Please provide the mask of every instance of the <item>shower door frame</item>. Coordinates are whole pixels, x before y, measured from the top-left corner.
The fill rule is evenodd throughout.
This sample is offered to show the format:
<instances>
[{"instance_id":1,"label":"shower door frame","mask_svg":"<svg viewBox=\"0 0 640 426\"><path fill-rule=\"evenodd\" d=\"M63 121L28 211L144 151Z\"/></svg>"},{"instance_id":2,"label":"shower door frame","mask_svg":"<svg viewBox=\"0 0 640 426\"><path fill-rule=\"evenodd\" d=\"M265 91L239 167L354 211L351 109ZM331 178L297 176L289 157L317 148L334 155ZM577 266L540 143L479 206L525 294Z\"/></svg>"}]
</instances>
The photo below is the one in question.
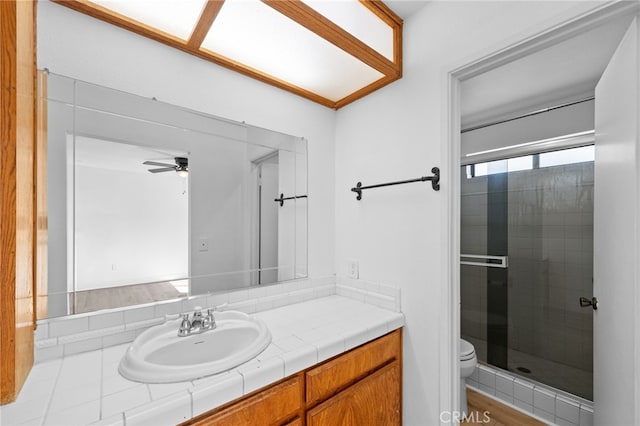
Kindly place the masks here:
<instances>
[{"instance_id":1,"label":"shower door frame","mask_svg":"<svg viewBox=\"0 0 640 426\"><path fill-rule=\"evenodd\" d=\"M445 192L447 199L443 207L444 239L447 243L445 256L447 267L445 271L446 289L441 295L441 305L445 306L439 341L442 355L440 372L440 404L441 412L460 412L459 400L460 390L459 350L460 326L460 209L461 183L460 179L461 153L461 82L559 43L630 13L638 14L638 4L629 2L611 2L595 6L590 10L577 14L571 10L567 11L566 16L555 19L553 24L542 24L538 33L532 36L511 40L503 49L491 51L449 69L443 83L443 89L446 96L443 108L443 141L442 151L443 163L447 165L444 171L443 181L449 182L450 190ZM640 328L634 332L640 334Z\"/></svg>"}]
</instances>

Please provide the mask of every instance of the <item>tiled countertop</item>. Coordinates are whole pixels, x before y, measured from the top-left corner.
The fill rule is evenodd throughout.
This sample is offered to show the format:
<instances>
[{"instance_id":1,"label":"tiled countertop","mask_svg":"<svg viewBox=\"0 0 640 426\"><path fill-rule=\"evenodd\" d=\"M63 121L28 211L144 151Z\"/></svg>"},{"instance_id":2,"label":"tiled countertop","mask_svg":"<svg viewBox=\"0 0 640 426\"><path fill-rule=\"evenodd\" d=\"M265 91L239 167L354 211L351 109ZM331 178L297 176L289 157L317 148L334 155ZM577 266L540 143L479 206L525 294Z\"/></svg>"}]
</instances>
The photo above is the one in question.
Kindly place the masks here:
<instances>
[{"instance_id":1,"label":"tiled countertop","mask_svg":"<svg viewBox=\"0 0 640 426\"><path fill-rule=\"evenodd\" d=\"M124 379L117 371L119 362L129 344L119 345L36 364L16 402L0 407L0 425L56 425L63 426L92 424L109 425L173 425L209 410L396 329L404 324L404 315L341 296L334 295L253 314L267 324L272 334L272 342L268 348L254 359L230 371L200 379L172 384L142 384Z\"/></svg>"}]
</instances>

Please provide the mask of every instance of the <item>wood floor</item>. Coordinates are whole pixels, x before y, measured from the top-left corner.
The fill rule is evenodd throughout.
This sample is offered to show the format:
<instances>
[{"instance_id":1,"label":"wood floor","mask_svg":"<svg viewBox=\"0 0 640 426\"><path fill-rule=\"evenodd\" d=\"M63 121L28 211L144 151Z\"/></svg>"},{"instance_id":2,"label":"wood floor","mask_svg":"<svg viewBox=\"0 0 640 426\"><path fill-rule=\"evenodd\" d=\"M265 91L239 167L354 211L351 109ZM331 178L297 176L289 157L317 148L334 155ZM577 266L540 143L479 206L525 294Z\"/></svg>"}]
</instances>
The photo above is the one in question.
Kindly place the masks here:
<instances>
[{"instance_id":1,"label":"wood floor","mask_svg":"<svg viewBox=\"0 0 640 426\"><path fill-rule=\"evenodd\" d=\"M467 388L467 393L469 413L467 421L462 422L462 424L474 425L505 426L544 426L545 424L516 410L504 405L493 399Z\"/></svg>"},{"instance_id":2,"label":"wood floor","mask_svg":"<svg viewBox=\"0 0 640 426\"><path fill-rule=\"evenodd\" d=\"M155 283L134 285L100 289L80 291L70 295L70 305L75 313L91 312L96 310L114 308L171 299L187 295L178 291L170 282L161 282Z\"/></svg>"}]
</instances>

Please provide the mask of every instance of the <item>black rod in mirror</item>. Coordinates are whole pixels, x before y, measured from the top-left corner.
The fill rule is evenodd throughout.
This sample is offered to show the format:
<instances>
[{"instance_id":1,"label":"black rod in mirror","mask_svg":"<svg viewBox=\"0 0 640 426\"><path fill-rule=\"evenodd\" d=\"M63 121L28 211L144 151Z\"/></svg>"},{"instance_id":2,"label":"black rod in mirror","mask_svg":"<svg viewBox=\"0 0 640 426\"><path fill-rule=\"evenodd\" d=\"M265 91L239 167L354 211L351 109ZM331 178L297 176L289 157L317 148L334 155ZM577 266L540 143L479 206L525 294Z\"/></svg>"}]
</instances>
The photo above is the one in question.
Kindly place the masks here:
<instances>
[{"instance_id":1,"label":"black rod in mirror","mask_svg":"<svg viewBox=\"0 0 640 426\"><path fill-rule=\"evenodd\" d=\"M302 198L307 198L307 195L294 196L288 197L283 197L285 196L281 193L279 198L274 199L275 202L279 202L281 207L284 205L284 201L293 199Z\"/></svg>"}]
</instances>

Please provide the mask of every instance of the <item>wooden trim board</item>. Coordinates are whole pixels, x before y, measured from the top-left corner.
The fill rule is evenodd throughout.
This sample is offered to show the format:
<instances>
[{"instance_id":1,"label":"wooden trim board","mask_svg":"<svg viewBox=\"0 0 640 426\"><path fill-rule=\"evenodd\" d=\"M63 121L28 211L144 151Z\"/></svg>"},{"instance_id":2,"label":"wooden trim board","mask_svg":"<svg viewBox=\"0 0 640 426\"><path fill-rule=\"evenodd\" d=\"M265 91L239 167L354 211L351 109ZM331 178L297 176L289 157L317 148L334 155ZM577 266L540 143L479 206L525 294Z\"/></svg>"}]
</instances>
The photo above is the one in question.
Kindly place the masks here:
<instances>
[{"instance_id":1,"label":"wooden trim board","mask_svg":"<svg viewBox=\"0 0 640 426\"><path fill-rule=\"evenodd\" d=\"M47 79L48 73L44 71L37 71L36 130L34 165L35 188L34 199L34 238L34 295L33 299L35 320L42 318L47 318L48 306L48 219L47 196L48 187L47 182L47 149L48 145L47 140L48 135L47 128Z\"/></svg>"},{"instance_id":2,"label":"wooden trim board","mask_svg":"<svg viewBox=\"0 0 640 426\"><path fill-rule=\"evenodd\" d=\"M209 0L203 9L200 18L189 39L184 40L86 0L52 0L53 2L76 11L138 34L273 86L279 88L330 108L337 109L357 100L402 77L402 19L379 0L359 0L371 11L392 27L394 36L394 60L391 61L299 0L264 0L265 3L366 64L385 75L381 79L336 101L295 85L229 58L201 47L202 42L221 9L225 0Z\"/></svg>"},{"instance_id":3,"label":"wooden trim board","mask_svg":"<svg viewBox=\"0 0 640 426\"><path fill-rule=\"evenodd\" d=\"M208 0L201 13L199 20L190 37L187 45L191 48L198 49L200 47L223 5L225 0Z\"/></svg>"},{"instance_id":4,"label":"wooden trim board","mask_svg":"<svg viewBox=\"0 0 640 426\"><path fill-rule=\"evenodd\" d=\"M34 204L34 189L35 89L36 83L35 48L36 26L36 2L31 0L0 0L0 48L2 53L0 63L0 160L0 405L15 400L33 364L34 320L33 306Z\"/></svg>"},{"instance_id":5,"label":"wooden trim board","mask_svg":"<svg viewBox=\"0 0 640 426\"><path fill-rule=\"evenodd\" d=\"M363 42L304 3L300 0L262 0L262 2L274 9L341 49L383 74L387 76L392 76L396 74L397 70L394 63L368 46Z\"/></svg>"}]
</instances>

